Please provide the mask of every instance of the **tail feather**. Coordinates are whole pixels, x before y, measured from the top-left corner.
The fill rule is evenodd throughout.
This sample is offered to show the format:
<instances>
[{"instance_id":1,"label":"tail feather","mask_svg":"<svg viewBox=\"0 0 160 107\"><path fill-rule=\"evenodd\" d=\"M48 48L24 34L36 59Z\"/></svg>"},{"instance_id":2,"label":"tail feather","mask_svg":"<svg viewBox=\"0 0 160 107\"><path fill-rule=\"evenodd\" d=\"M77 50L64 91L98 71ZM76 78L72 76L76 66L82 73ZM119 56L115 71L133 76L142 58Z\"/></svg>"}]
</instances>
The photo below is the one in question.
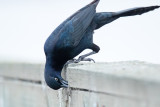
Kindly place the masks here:
<instances>
[{"instance_id":1,"label":"tail feather","mask_svg":"<svg viewBox=\"0 0 160 107\"><path fill-rule=\"evenodd\" d=\"M160 7L160 6L151 6L147 7L142 7L134 8L130 9L117 12L115 14L116 17L131 16L136 15L140 15L147 12L151 11Z\"/></svg>"}]
</instances>

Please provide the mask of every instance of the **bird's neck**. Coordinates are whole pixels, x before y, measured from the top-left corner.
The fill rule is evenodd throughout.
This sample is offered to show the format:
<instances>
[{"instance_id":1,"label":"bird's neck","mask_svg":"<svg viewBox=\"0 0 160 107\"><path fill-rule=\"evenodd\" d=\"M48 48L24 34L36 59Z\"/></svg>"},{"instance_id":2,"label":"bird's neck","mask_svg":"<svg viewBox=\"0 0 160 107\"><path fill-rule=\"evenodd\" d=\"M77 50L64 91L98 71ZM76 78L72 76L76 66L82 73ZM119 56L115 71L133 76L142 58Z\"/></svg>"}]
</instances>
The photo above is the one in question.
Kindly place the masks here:
<instances>
[{"instance_id":1,"label":"bird's neck","mask_svg":"<svg viewBox=\"0 0 160 107\"><path fill-rule=\"evenodd\" d=\"M62 70L63 69L56 66L56 62L55 62L49 58L47 60L46 58L45 71L46 72L47 72L51 74L52 73L61 73Z\"/></svg>"},{"instance_id":2,"label":"bird's neck","mask_svg":"<svg viewBox=\"0 0 160 107\"><path fill-rule=\"evenodd\" d=\"M65 63L66 62L64 62L57 60L59 61L56 60L55 62L54 58L50 57L46 57L46 66L49 67L50 67L56 71L60 71L61 72Z\"/></svg>"},{"instance_id":3,"label":"bird's neck","mask_svg":"<svg viewBox=\"0 0 160 107\"><path fill-rule=\"evenodd\" d=\"M55 74L61 75L61 71L57 70L53 67L52 68L52 64L51 66L50 64L46 62L45 67L45 75L48 76L46 75L51 76Z\"/></svg>"}]
</instances>

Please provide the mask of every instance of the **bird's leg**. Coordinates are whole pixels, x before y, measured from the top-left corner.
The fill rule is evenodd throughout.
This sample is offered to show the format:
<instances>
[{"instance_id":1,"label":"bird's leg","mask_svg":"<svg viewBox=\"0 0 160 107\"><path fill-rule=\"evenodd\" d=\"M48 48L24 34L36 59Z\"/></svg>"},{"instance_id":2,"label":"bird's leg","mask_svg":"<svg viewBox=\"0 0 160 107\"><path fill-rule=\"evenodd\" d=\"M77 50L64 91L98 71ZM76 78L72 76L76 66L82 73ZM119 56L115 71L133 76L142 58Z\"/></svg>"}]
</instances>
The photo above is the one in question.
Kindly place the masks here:
<instances>
[{"instance_id":1,"label":"bird's leg","mask_svg":"<svg viewBox=\"0 0 160 107\"><path fill-rule=\"evenodd\" d=\"M87 57L94 54L98 53L100 49L99 46L95 45L97 44L92 44L90 48L90 49L94 50L93 51L87 54L80 56L76 61L75 59L75 63L77 63L81 61L91 61L96 62L94 60L90 58L85 58Z\"/></svg>"},{"instance_id":2,"label":"bird's leg","mask_svg":"<svg viewBox=\"0 0 160 107\"><path fill-rule=\"evenodd\" d=\"M89 53L81 56L76 60L73 62L78 63L81 61L91 61L96 62L94 60L90 58L85 58L91 55L96 54L96 53L97 52L93 51Z\"/></svg>"},{"instance_id":3,"label":"bird's leg","mask_svg":"<svg viewBox=\"0 0 160 107\"><path fill-rule=\"evenodd\" d=\"M81 56L77 59L72 59L66 62L67 63L63 66L66 67L69 65L67 64L75 63L79 63L81 61L93 61L95 64L95 61L94 60L90 58L85 58L87 57L94 54L98 53L100 49L99 46L95 45L97 44L92 44L90 48L90 49L94 50L91 52Z\"/></svg>"},{"instance_id":4,"label":"bird's leg","mask_svg":"<svg viewBox=\"0 0 160 107\"><path fill-rule=\"evenodd\" d=\"M65 63L64 67L67 67L69 64L74 63L79 63L81 61L93 61L95 64L95 61L94 60L90 58L85 58L87 57L96 53L96 52L93 51L89 53L81 56L77 59L73 59L69 60Z\"/></svg>"}]
</instances>

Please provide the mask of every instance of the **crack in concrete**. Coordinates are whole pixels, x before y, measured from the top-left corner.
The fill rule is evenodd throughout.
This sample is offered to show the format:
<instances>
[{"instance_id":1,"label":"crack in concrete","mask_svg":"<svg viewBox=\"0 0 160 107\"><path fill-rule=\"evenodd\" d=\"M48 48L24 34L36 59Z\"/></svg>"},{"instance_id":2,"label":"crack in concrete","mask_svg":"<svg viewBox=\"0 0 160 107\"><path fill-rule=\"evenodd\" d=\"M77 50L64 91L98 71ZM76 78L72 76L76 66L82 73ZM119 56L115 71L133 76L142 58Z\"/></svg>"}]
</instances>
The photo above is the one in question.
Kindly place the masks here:
<instances>
[{"instance_id":1,"label":"crack in concrete","mask_svg":"<svg viewBox=\"0 0 160 107\"><path fill-rule=\"evenodd\" d=\"M37 80L38 81L34 80L31 80L19 78L9 77L5 76L1 77L0 75L1 79L2 77L5 82L5 79L10 80L14 80L24 82L38 84L42 84L42 82Z\"/></svg>"},{"instance_id":2,"label":"crack in concrete","mask_svg":"<svg viewBox=\"0 0 160 107\"><path fill-rule=\"evenodd\" d=\"M101 94L106 95L117 97L129 99L137 101L141 101L143 99L138 98L130 97L132 96L119 95L112 93L102 92L88 89L78 88L72 87L68 87L72 90L70 91L81 91L88 92Z\"/></svg>"}]
</instances>

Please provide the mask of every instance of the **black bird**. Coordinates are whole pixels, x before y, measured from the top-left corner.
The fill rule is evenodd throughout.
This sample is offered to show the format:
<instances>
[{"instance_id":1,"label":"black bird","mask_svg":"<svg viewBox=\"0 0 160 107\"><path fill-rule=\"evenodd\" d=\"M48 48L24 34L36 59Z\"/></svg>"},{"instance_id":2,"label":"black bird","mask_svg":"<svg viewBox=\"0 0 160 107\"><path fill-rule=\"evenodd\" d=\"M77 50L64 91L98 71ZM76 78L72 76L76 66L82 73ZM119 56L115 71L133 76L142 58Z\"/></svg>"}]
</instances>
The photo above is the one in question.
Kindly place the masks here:
<instances>
[{"instance_id":1,"label":"black bird","mask_svg":"<svg viewBox=\"0 0 160 107\"><path fill-rule=\"evenodd\" d=\"M86 61L90 61L93 59L86 58L84 58L88 56L99 52L100 48L95 44L93 42L93 34L94 30L98 29L104 25L109 23L121 17L137 15L140 15L144 13L155 9L160 7L160 6L139 7L125 10L117 12L104 12L96 13L96 8L100 0L94 0L89 4L78 11L71 16L67 19L54 30L45 42L44 49L46 57L45 72L45 80L48 86L51 88L56 90L62 87L68 87L68 82L64 80L61 76L61 73L62 69L67 61L71 60L76 56L86 49L90 49L93 51L89 53L81 56L76 60L73 60L73 62Z\"/></svg>"}]
</instances>

